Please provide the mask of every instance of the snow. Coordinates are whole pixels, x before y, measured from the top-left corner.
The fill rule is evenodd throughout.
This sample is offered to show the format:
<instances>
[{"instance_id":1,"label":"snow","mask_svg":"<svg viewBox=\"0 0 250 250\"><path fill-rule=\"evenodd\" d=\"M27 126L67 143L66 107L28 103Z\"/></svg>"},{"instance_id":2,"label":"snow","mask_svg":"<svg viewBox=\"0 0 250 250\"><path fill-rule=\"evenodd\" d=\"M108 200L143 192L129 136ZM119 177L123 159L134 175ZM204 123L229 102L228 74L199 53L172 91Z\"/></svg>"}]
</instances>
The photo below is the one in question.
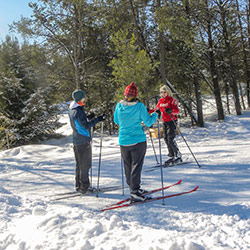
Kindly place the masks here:
<instances>
[{"instance_id":1,"label":"snow","mask_svg":"<svg viewBox=\"0 0 250 250\"><path fill-rule=\"evenodd\" d=\"M244 111L242 116L227 116L225 122L207 122L205 128L181 128L182 134L202 167L198 167L181 136L177 136L177 142L184 157L192 162L189 164L163 169L164 179L164 185L173 184L182 178L182 184L171 188L165 191L165 195L187 191L199 185L199 190L193 193L165 200L165 205L160 201L110 211L100 212L100 208L125 198L130 191L126 188L124 197L121 190L104 193L99 193L99 198L92 196L88 196L56 201L51 201L56 193L73 191L74 187L74 172L75 164L71 141L71 131L66 114L62 115L61 122L66 124L58 131L66 137L34 145L27 145L0 152L0 250L27 249L64 249L83 250L96 249L100 250L137 249L160 250L225 250L236 249L243 250L250 249L250 139L250 111ZM104 135L103 142L100 187L121 185L121 161L117 135ZM150 172L142 172L142 188L149 189L161 187L161 181L160 170ZM100 136L96 131L93 142L93 185L97 184L97 173L99 161L100 143ZM148 147L143 168L148 168L156 163L154 153L150 139L148 137ZM162 139L163 160L166 160L167 149ZM158 139L153 139L154 144L159 160Z\"/></svg>"}]
</instances>

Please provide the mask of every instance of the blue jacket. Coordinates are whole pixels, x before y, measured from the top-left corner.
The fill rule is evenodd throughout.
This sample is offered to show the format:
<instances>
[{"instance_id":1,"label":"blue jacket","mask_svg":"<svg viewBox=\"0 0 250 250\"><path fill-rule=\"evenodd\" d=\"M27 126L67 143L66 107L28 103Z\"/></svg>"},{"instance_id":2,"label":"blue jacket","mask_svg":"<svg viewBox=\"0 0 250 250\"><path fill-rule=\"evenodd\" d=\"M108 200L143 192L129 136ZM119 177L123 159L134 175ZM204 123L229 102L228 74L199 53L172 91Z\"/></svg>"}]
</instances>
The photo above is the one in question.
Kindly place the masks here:
<instances>
[{"instance_id":1,"label":"blue jacket","mask_svg":"<svg viewBox=\"0 0 250 250\"><path fill-rule=\"evenodd\" d=\"M148 127L152 126L152 124L156 122L157 116L155 112L150 116L144 104L140 102L128 102L124 100L119 102L116 106L114 116L114 122L119 125L119 145L130 145L146 141L146 136L144 132L143 127L141 124L142 121Z\"/></svg>"},{"instance_id":2,"label":"blue jacket","mask_svg":"<svg viewBox=\"0 0 250 250\"><path fill-rule=\"evenodd\" d=\"M99 122L98 118L95 118L90 121L87 120L87 117L84 110L84 107L80 105L74 101L73 100L70 104L69 111L69 115L71 126L73 130L73 144L76 145L80 145L85 144L91 141L91 135L90 137L89 129L94 126Z\"/></svg>"}]
</instances>

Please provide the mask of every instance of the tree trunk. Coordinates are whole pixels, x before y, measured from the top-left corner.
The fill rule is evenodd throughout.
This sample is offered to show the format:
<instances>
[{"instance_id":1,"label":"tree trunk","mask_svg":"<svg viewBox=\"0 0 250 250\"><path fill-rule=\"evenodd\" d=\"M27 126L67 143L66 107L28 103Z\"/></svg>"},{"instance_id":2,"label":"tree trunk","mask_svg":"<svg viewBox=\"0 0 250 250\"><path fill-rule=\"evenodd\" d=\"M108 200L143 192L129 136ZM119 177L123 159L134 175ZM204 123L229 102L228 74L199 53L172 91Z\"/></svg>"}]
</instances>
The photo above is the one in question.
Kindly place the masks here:
<instances>
[{"instance_id":1,"label":"tree trunk","mask_svg":"<svg viewBox=\"0 0 250 250\"><path fill-rule=\"evenodd\" d=\"M198 124L200 127L204 127L203 113L202 106L202 100L200 86L198 71L198 68L196 64L195 69L195 75L194 80L195 92L197 108Z\"/></svg>"},{"instance_id":2,"label":"tree trunk","mask_svg":"<svg viewBox=\"0 0 250 250\"><path fill-rule=\"evenodd\" d=\"M160 30L159 33L159 43L160 41L159 49L160 67L160 69L159 69L162 82L162 83L167 85L176 96L179 101L181 102L184 107L188 112L190 116L192 121L195 121L196 125L198 123L197 119L194 114L191 107L181 96L176 90L172 84L168 81L166 72L165 59L165 50L164 43L163 34ZM161 8L161 0L157 0L157 8Z\"/></svg>"},{"instance_id":3,"label":"tree trunk","mask_svg":"<svg viewBox=\"0 0 250 250\"><path fill-rule=\"evenodd\" d=\"M243 28L242 25L239 7L238 0L236 0L237 11L238 15L239 24L241 37L242 49L244 61L245 69L245 73L246 85L249 86L250 82L250 71L247 58L247 52L244 40ZM241 95L243 107L245 110L245 105L242 91L242 87L240 86ZM250 107L250 103L249 94L248 92L248 107ZM248 24L249 26L249 23ZM248 88L249 90L249 87Z\"/></svg>"},{"instance_id":4,"label":"tree trunk","mask_svg":"<svg viewBox=\"0 0 250 250\"><path fill-rule=\"evenodd\" d=\"M250 50L250 0L248 2L248 7L246 13L247 11L247 19L248 35L248 50ZM248 69L247 73L248 71L247 80L248 78L247 85L247 94L248 108L250 108L250 71L248 67Z\"/></svg>"},{"instance_id":5,"label":"tree trunk","mask_svg":"<svg viewBox=\"0 0 250 250\"><path fill-rule=\"evenodd\" d=\"M166 83L167 76L165 62L165 54L164 43L163 34L160 30L159 32L159 36L160 46L159 56L160 54L160 66L161 76L162 82Z\"/></svg>"},{"instance_id":6,"label":"tree trunk","mask_svg":"<svg viewBox=\"0 0 250 250\"><path fill-rule=\"evenodd\" d=\"M224 113L222 101L221 97L221 93L218 80L218 73L216 69L216 65L214 53L214 46L213 42L212 33L211 19L208 7L208 3L207 0L206 0L207 12L207 29L208 39L209 51L210 67L210 71L213 84L213 91L215 98L217 110L218 120L224 120Z\"/></svg>"},{"instance_id":7,"label":"tree trunk","mask_svg":"<svg viewBox=\"0 0 250 250\"><path fill-rule=\"evenodd\" d=\"M165 62L165 55L164 42L163 35L162 31L158 30L159 45L159 53L160 63L160 67L161 79L163 83L165 83L167 82ZM161 9L161 0L157 0L157 8Z\"/></svg>"},{"instance_id":8,"label":"tree trunk","mask_svg":"<svg viewBox=\"0 0 250 250\"><path fill-rule=\"evenodd\" d=\"M131 8L133 15L134 23L135 27L135 31L139 41L140 41L140 47L146 51L152 62L152 57L147 45L146 40L144 36L143 31L139 22L138 17L138 12L137 14L134 6L133 1L134 0L129 0Z\"/></svg>"},{"instance_id":9,"label":"tree trunk","mask_svg":"<svg viewBox=\"0 0 250 250\"><path fill-rule=\"evenodd\" d=\"M241 100L242 105L244 110L246 109L244 100L244 96L242 86L243 85L239 84L239 88Z\"/></svg>"},{"instance_id":10,"label":"tree trunk","mask_svg":"<svg viewBox=\"0 0 250 250\"><path fill-rule=\"evenodd\" d=\"M74 64L75 72L75 77L76 89L82 89L80 88L84 86L81 86L81 52L82 28L82 24L81 6L74 4L74 9L75 13L74 18L75 34L74 45L73 43L74 49L74 56L75 66Z\"/></svg>"},{"instance_id":11,"label":"tree trunk","mask_svg":"<svg viewBox=\"0 0 250 250\"><path fill-rule=\"evenodd\" d=\"M197 62L198 58L198 57L194 55L196 54L195 51L193 53L194 60L195 58L195 63L193 71L194 71L194 82L195 92L196 102L197 114L198 118L197 121L197 125L201 127L204 127L203 113L202 108L202 103L200 86L199 77L199 71ZM192 23L190 11L191 11L189 0L185 0L185 9L187 17L189 21L189 28L191 32L192 30ZM193 37L191 37L192 42L194 46L194 50L195 50L196 50L196 46L195 41Z\"/></svg>"},{"instance_id":12,"label":"tree trunk","mask_svg":"<svg viewBox=\"0 0 250 250\"><path fill-rule=\"evenodd\" d=\"M229 63L229 68L228 72L230 77L229 82L230 80L230 87L231 87L234 98L235 107L236 113L237 115L241 115L241 108L239 96L239 92L236 79L235 68L233 61L232 51L228 33L228 29L227 26L225 13L224 6L221 0L219 2L219 4L220 14L222 19L223 37L224 37L225 47L226 53L228 57Z\"/></svg>"},{"instance_id":13,"label":"tree trunk","mask_svg":"<svg viewBox=\"0 0 250 250\"><path fill-rule=\"evenodd\" d=\"M230 109L229 93L229 84L225 81L224 80L225 87L226 99L226 103L228 114L231 114Z\"/></svg>"}]
</instances>

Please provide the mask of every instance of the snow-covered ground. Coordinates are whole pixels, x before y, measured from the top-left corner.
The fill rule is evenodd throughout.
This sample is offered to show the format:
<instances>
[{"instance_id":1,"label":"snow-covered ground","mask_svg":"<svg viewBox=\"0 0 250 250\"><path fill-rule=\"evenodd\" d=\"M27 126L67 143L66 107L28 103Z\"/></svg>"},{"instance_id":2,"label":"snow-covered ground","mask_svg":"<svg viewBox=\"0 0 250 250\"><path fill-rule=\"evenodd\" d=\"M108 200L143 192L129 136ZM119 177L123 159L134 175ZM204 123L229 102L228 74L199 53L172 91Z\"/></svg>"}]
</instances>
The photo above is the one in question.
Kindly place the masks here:
<instances>
[{"instance_id":1,"label":"snow-covered ground","mask_svg":"<svg viewBox=\"0 0 250 250\"><path fill-rule=\"evenodd\" d=\"M187 191L199 185L199 190L193 193L165 200L165 206L161 201L114 210L101 212L99 208L127 197L129 191L126 186L124 197L121 190L100 194L99 198L92 196L74 198L58 201L51 201L53 193L68 192L74 189L74 171L75 165L71 142L71 128L69 127L67 115L62 115L62 120L68 123L59 130L65 137L60 139L48 141L38 145L27 145L0 152L0 250L26 249L95 250L141 249L156 250L160 249L169 250L211 250L234 249L243 250L250 249L250 111L245 111L242 116L227 116L225 122L212 122L206 123L206 128L182 128L181 131L202 167L198 168L181 136L176 138L184 158L189 158L192 163L164 169L164 185L172 184L182 179L182 184L167 190L164 194L169 194ZM121 185L121 162L118 143L118 137L105 135L103 141L100 187ZM161 181L160 170L152 172L142 172L142 187L149 190L153 188L161 187ZM93 186L97 181L97 171L99 160L99 147L100 137L96 133L93 143ZM144 169L156 164L154 153L150 139L144 164ZM163 160L166 160L167 149L162 140ZM158 139L154 139L158 159Z\"/></svg>"}]
</instances>

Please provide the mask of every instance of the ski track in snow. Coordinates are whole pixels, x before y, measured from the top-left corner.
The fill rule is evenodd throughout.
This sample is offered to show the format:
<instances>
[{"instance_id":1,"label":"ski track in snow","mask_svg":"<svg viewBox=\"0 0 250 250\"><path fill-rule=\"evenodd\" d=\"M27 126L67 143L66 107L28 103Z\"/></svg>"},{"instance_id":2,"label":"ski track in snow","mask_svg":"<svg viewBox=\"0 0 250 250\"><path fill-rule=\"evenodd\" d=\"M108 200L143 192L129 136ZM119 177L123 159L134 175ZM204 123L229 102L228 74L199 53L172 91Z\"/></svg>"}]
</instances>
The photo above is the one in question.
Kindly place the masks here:
<instances>
[{"instance_id":1,"label":"ski track in snow","mask_svg":"<svg viewBox=\"0 0 250 250\"><path fill-rule=\"evenodd\" d=\"M99 212L100 208L124 198L121 190L100 194L98 198L94 196L80 197L57 201L51 201L51 194L72 191L74 187L74 171L75 165L71 141L71 130L68 123L67 115L62 115L62 121L67 124L59 130L65 137L61 139L48 141L38 145L27 145L0 152L0 209L0 250L53 249L62 249L87 250L91 249L106 250L130 249L167 250L246 250L250 248L250 111L245 111L242 116L227 116L225 122L207 122L205 128L181 128L182 133L202 167L198 168L181 136L177 136L177 141L184 158L188 157L193 163L163 169L164 184L168 185L182 179L182 184L171 188L165 191L165 195L189 190L198 185L199 189L194 193L165 200L165 206L161 201L109 211ZM121 185L121 162L117 136L110 136L104 135L103 142L100 187ZM142 187L149 190L155 188L161 187L160 169L152 172L142 172ZM96 185L99 159L99 143L100 139L96 132L93 142L93 184ZM148 138L148 147L143 168L151 167L156 164L155 157L150 139ZM153 139L159 161L159 150L158 139ZM162 139L163 162L166 159L166 147ZM125 197L129 194L129 188L125 187ZM161 195L161 192L153 195Z\"/></svg>"}]
</instances>

